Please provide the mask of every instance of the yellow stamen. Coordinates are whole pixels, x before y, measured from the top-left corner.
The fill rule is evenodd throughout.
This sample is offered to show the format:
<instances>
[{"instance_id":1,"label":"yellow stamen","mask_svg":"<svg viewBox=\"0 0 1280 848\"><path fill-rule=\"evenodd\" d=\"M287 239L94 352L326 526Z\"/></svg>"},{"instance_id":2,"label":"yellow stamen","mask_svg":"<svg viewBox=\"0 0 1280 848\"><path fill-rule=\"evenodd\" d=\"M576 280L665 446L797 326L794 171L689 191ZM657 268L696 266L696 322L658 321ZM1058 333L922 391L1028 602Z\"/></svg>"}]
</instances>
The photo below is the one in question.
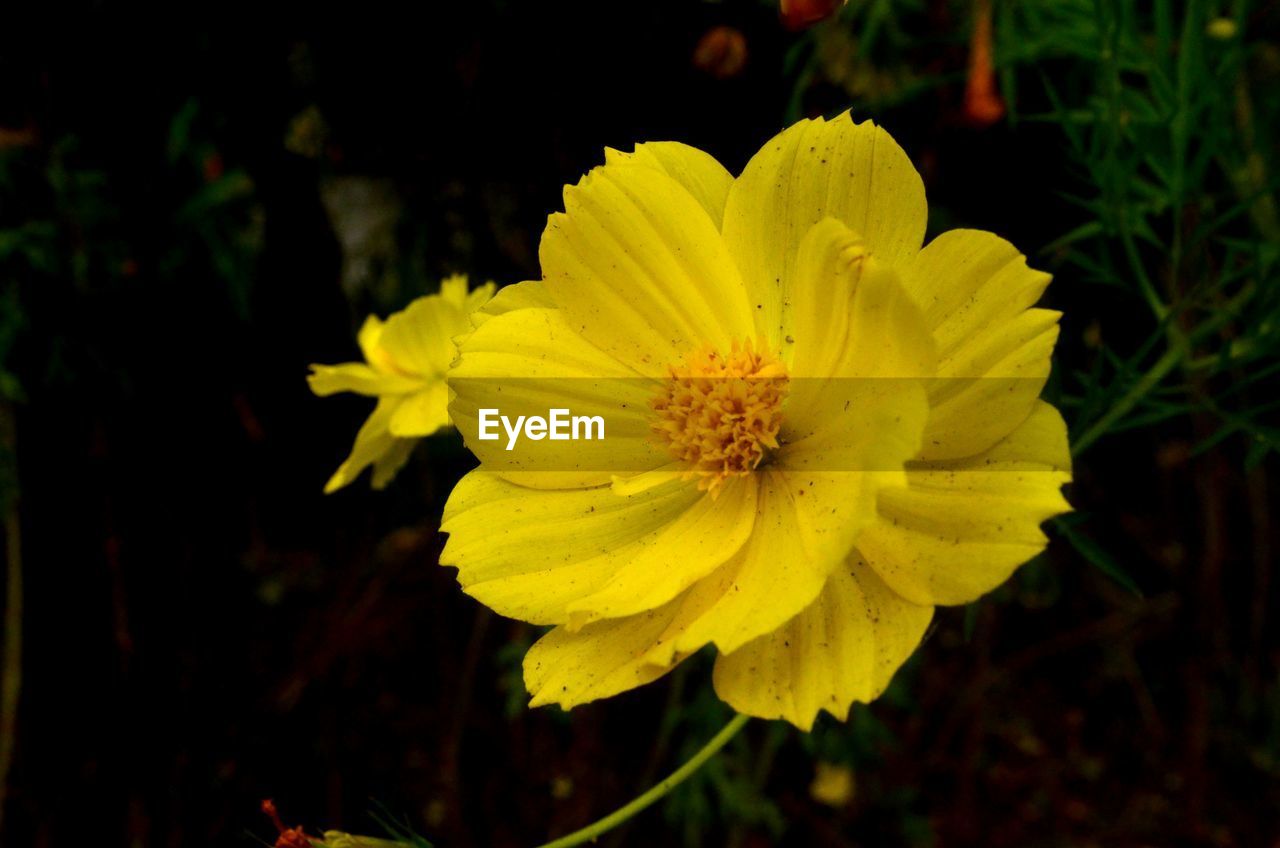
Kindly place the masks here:
<instances>
[{"instance_id":1,"label":"yellow stamen","mask_svg":"<svg viewBox=\"0 0 1280 848\"><path fill-rule=\"evenodd\" d=\"M686 462L690 475L699 478L699 488L715 494L728 476L746 476L762 464L770 450L778 448L777 438L782 422L782 404L787 392L788 376L784 364L765 350L757 351L751 341L741 344L735 342L727 356L709 346L687 354L680 363L669 367L669 378L651 403L657 414L652 429L677 459Z\"/></svg>"}]
</instances>

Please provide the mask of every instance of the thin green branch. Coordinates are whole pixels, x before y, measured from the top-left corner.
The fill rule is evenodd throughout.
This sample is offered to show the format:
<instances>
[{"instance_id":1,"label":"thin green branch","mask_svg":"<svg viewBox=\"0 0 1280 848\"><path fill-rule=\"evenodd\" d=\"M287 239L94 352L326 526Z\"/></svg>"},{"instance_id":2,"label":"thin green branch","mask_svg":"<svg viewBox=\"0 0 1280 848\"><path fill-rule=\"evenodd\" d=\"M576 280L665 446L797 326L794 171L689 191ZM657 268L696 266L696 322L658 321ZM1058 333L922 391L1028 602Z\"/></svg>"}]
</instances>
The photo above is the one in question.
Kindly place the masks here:
<instances>
[{"instance_id":1,"label":"thin green branch","mask_svg":"<svg viewBox=\"0 0 1280 848\"><path fill-rule=\"evenodd\" d=\"M669 776L644 793L614 812L575 832L542 845L538 848L569 848L593 841L600 836L618 826L663 798L695 772L730 741L750 719L747 715L738 714L697 753Z\"/></svg>"},{"instance_id":2,"label":"thin green branch","mask_svg":"<svg viewBox=\"0 0 1280 848\"><path fill-rule=\"evenodd\" d=\"M1132 410L1148 393L1162 382L1164 378L1176 368L1186 355L1187 347L1183 344L1168 349L1162 357L1138 380L1131 386L1127 392L1073 442L1071 448L1073 456L1079 456L1099 438L1107 433L1112 426Z\"/></svg>"}]
</instances>

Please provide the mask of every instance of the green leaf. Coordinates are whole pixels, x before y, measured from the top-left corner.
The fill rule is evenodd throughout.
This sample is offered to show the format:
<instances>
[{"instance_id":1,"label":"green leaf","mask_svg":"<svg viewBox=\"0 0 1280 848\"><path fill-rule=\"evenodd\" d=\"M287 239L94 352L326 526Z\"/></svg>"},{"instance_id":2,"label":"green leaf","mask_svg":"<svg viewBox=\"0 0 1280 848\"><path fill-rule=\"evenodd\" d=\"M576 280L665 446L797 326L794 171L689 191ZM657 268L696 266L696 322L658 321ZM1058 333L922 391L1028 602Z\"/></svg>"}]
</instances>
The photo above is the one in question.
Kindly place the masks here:
<instances>
[{"instance_id":1,"label":"green leaf","mask_svg":"<svg viewBox=\"0 0 1280 848\"><path fill-rule=\"evenodd\" d=\"M1145 597L1137 584L1113 556L1094 541L1071 527L1071 521L1064 518L1053 519L1054 526L1057 530L1085 560L1107 576L1139 598Z\"/></svg>"}]
</instances>

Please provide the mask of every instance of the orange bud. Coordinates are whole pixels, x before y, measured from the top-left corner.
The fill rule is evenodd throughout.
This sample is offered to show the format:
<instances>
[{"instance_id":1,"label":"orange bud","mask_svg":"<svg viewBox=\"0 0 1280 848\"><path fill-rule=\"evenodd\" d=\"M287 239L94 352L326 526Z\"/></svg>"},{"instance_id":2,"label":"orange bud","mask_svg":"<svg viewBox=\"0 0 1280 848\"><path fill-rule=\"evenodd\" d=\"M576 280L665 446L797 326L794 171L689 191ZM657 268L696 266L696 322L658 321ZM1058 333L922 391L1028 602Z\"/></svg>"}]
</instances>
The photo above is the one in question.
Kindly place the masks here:
<instances>
[{"instance_id":1,"label":"orange bud","mask_svg":"<svg viewBox=\"0 0 1280 848\"><path fill-rule=\"evenodd\" d=\"M993 58L992 14L990 0L975 0L974 17L970 49L970 58L967 82L964 97L964 113L969 122L977 126L989 126L1002 118L1005 112L1005 106L996 88Z\"/></svg>"},{"instance_id":2,"label":"orange bud","mask_svg":"<svg viewBox=\"0 0 1280 848\"><path fill-rule=\"evenodd\" d=\"M717 26L707 31L699 41L693 53L693 64L700 70L718 79L726 79L739 75L747 62L747 47L746 38L740 30L727 26Z\"/></svg>"},{"instance_id":3,"label":"orange bud","mask_svg":"<svg viewBox=\"0 0 1280 848\"><path fill-rule=\"evenodd\" d=\"M287 828L283 824L273 800L267 799L262 802L261 807L262 812L268 816L278 831L278 836L273 848L312 848L312 842L305 834L301 827Z\"/></svg>"},{"instance_id":4,"label":"orange bud","mask_svg":"<svg viewBox=\"0 0 1280 848\"><path fill-rule=\"evenodd\" d=\"M787 29L794 31L801 30L820 22L834 15L846 4L848 0L780 0L780 17L783 24Z\"/></svg>"}]
</instances>

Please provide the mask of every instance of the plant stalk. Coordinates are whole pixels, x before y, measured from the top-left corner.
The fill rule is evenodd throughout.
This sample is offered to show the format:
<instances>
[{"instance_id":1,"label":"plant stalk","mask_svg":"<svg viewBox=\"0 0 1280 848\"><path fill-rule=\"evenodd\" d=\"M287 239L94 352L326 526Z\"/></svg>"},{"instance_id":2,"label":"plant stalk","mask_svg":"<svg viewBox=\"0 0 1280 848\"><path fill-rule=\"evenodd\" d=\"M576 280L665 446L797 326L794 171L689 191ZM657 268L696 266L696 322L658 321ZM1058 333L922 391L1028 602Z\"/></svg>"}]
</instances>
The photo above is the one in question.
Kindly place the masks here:
<instances>
[{"instance_id":1,"label":"plant stalk","mask_svg":"<svg viewBox=\"0 0 1280 848\"><path fill-rule=\"evenodd\" d=\"M637 814L660 800L695 772L730 741L750 719L747 715L738 714L714 737L700 750L679 768L659 783L621 808L586 827L538 847L541 848L569 848L593 841L601 835L622 824Z\"/></svg>"}]
</instances>

